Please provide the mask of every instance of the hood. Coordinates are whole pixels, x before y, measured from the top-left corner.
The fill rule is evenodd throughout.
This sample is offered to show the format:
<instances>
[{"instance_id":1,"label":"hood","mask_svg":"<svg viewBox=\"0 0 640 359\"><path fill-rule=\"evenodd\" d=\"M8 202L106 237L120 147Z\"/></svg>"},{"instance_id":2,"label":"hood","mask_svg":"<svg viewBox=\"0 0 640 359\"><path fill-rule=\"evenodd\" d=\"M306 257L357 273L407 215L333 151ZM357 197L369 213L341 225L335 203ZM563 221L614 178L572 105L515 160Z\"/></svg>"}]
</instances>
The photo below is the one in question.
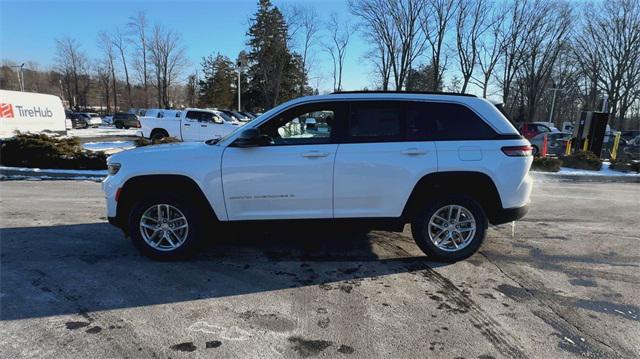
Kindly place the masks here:
<instances>
[{"instance_id":1,"label":"hood","mask_svg":"<svg viewBox=\"0 0 640 359\"><path fill-rule=\"evenodd\" d=\"M186 159L190 157L198 157L200 153L210 152L211 148L217 146L213 145L209 145L202 142L179 142L177 143L173 143L157 145L150 145L136 148L120 152L113 155L108 158L109 163L115 162L119 163L132 160L139 161L160 157L168 159L173 158L181 158Z\"/></svg>"}]
</instances>

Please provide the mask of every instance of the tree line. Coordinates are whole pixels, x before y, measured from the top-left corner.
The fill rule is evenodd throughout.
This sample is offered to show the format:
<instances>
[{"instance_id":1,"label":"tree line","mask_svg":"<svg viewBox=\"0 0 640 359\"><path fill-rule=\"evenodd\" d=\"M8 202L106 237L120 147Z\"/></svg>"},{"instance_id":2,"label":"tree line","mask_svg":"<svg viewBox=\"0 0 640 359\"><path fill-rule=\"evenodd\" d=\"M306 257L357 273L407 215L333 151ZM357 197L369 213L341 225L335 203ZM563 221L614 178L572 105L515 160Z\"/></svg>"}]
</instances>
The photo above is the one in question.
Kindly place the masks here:
<instances>
[{"instance_id":1,"label":"tree line","mask_svg":"<svg viewBox=\"0 0 640 359\"><path fill-rule=\"evenodd\" d=\"M346 56L360 56L371 64L372 89L407 91L443 91L469 93L500 100L515 121L546 120L552 116L557 122L576 119L580 111L610 109L614 127L638 127L640 115L640 3L632 0L613 0L582 3L554 0L347 0L351 22L333 13L324 20L312 6L297 5L274 6L270 0L259 0L247 33L246 51L233 58L215 52L201 60L197 72L185 74L189 64L180 34L161 24L150 24L143 12L132 16L118 28L100 32L96 39L100 52L99 58L89 59L80 44L72 38L56 39L56 65L48 72L28 63L24 78L28 89L60 94L73 108L98 104L110 111L116 109L189 106L229 108L237 106L239 73L243 109L264 110L295 97L317 93L321 81L328 79L334 91L342 91ZM0 69L0 88L12 88L15 68L3 65ZM350 44L355 36L361 36L369 46L364 56L350 53ZM329 70L318 59L322 55Z\"/></svg>"},{"instance_id":2,"label":"tree line","mask_svg":"<svg viewBox=\"0 0 640 359\"><path fill-rule=\"evenodd\" d=\"M373 46L367 57L374 65L379 89L468 92L473 84L483 97L500 97L506 109L516 121L531 121L549 119L551 108L555 108L553 119L574 120L581 110L600 110L605 97L615 125L620 128L632 113L637 125L640 109L640 2L633 0L614 0L580 3L555 0L520 0L504 1L482 0L349 0L350 12L358 18L361 31ZM556 96L555 106L550 104Z\"/></svg>"}]
</instances>

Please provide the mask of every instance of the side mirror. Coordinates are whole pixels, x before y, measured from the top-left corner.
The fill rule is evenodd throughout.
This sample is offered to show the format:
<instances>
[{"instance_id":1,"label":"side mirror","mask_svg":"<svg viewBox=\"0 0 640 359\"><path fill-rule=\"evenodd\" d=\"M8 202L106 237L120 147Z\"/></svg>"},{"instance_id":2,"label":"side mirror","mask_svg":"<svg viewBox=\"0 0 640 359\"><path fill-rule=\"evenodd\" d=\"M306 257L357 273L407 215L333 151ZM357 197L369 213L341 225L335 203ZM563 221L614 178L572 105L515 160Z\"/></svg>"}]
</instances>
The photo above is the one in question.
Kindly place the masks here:
<instances>
[{"instance_id":1,"label":"side mirror","mask_svg":"<svg viewBox=\"0 0 640 359\"><path fill-rule=\"evenodd\" d=\"M247 129L241 132L240 134L233 143L235 147L254 147L259 145L260 139L260 130L253 128Z\"/></svg>"},{"instance_id":2,"label":"side mirror","mask_svg":"<svg viewBox=\"0 0 640 359\"><path fill-rule=\"evenodd\" d=\"M213 122L217 124L222 124L224 123L222 119L222 118L218 117L220 116L214 115L213 118Z\"/></svg>"}]
</instances>

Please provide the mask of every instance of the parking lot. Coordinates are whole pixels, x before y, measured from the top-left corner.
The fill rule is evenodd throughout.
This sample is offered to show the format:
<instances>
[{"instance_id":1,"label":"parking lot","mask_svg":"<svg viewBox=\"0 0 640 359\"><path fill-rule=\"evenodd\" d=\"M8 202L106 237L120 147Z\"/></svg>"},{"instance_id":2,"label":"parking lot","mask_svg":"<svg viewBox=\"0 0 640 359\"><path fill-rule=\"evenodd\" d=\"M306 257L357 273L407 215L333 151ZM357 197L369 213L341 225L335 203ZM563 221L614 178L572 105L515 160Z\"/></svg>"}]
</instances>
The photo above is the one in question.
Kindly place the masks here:
<instances>
[{"instance_id":1,"label":"parking lot","mask_svg":"<svg viewBox=\"0 0 640 359\"><path fill-rule=\"evenodd\" d=\"M532 207L527 217L516 224L513 237L511 224L491 228L481 251L466 261L448 265L429 261L414 244L407 227L404 233L374 232L362 234L331 230L290 233L243 233L224 235L211 233L211 245L199 256L188 262L160 263L143 258L119 231L106 223L99 183L84 181L10 181L0 183L0 351L5 358L34 357L158 357L308 357L485 358L640 357L640 185L636 183L578 183L538 178L532 197Z\"/></svg>"}]
</instances>

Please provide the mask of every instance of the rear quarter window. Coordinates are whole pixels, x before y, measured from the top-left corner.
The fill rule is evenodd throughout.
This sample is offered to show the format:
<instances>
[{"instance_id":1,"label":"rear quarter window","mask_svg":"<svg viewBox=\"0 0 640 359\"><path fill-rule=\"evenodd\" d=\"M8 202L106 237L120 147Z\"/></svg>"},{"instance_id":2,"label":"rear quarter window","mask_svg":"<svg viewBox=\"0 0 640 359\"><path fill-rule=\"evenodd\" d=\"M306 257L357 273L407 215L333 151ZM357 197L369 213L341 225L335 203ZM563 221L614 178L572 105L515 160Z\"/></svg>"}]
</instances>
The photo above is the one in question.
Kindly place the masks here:
<instances>
[{"instance_id":1,"label":"rear quarter window","mask_svg":"<svg viewBox=\"0 0 640 359\"><path fill-rule=\"evenodd\" d=\"M409 141L432 140L471 140L492 139L497 137L496 132L472 110L463 105L451 103L425 102L418 102L408 106L406 118L407 120L407 138Z\"/></svg>"}]
</instances>

